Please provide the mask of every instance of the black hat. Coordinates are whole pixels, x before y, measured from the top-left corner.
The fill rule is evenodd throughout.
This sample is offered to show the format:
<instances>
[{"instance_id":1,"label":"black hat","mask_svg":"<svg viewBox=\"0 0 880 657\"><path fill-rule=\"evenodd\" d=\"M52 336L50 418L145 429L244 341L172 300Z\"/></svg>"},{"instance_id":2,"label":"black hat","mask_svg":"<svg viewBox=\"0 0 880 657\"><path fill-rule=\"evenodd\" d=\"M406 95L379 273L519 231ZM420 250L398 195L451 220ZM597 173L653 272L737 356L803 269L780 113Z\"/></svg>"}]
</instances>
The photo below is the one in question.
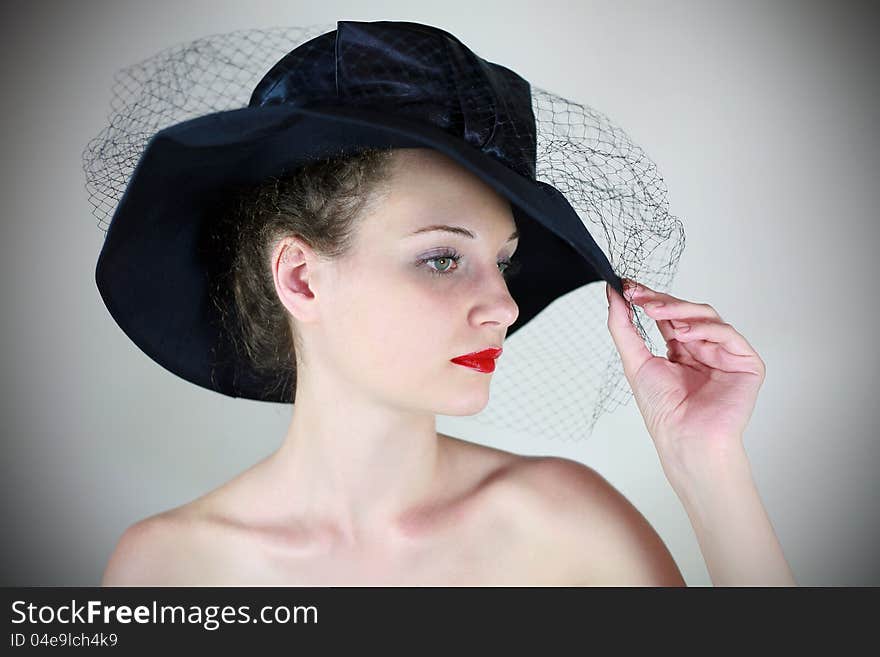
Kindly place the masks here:
<instances>
[{"instance_id":1,"label":"black hat","mask_svg":"<svg viewBox=\"0 0 880 657\"><path fill-rule=\"evenodd\" d=\"M392 21L338 21L336 28L298 45L275 64L254 87L246 107L212 112L169 125L149 136L112 216L96 269L97 287L113 318L135 344L160 365L191 382L226 395L268 401L291 401L252 367L223 332L221 318L209 297L212 281L225 264L210 237L217 212L232 191L295 171L311 161L378 148L428 147L449 156L509 200L520 235L518 253L521 269L508 288L519 308L518 320L506 331L508 340L555 300L594 281L606 281L623 296L622 280L565 194L548 182L548 162L590 135L563 135L556 153L543 151L541 168L535 107L536 92L528 81L506 67L482 59L450 33L430 25ZM614 206L613 181L594 190ZM628 187L649 196L643 181L632 175ZM621 275L646 279L643 273L620 271ZM95 146L86 168L98 158ZM570 198L584 190L567 189Z\"/></svg>"}]
</instances>

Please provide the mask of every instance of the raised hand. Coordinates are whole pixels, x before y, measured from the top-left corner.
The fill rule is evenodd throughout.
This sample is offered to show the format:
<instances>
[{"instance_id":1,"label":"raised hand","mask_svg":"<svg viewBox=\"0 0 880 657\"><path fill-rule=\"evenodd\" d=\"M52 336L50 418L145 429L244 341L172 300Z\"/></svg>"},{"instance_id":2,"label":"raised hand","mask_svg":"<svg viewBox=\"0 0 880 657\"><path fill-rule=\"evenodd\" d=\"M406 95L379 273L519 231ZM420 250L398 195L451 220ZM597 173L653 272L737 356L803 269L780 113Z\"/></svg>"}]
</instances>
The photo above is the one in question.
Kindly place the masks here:
<instances>
[{"instance_id":1,"label":"raised hand","mask_svg":"<svg viewBox=\"0 0 880 657\"><path fill-rule=\"evenodd\" d=\"M722 455L733 449L742 449L742 435L753 411L758 391L765 377L765 365L755 350L734 327L724 321L710 305L690 302L634 284L624 279L625 296L634 304L641 306L657 325L667 344L667 358L654 356L631 322L629 308L624 299L605 283L609 301L608 328L622 359L624 370L647 428L664 462L675 463L681 460Z\"/></svg>"}]
</instances>

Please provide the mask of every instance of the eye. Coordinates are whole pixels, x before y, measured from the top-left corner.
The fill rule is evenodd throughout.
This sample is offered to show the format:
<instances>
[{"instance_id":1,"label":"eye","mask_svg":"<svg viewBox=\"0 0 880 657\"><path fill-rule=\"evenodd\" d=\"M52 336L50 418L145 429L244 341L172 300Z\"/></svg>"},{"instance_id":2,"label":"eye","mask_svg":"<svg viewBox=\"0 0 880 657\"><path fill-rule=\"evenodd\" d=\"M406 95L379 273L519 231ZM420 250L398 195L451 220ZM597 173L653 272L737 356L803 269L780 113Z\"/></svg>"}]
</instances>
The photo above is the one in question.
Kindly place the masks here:
<instances>
[{"instance_id":1,"label":"eye","mask_svg":"<svg viewBox=\"0 0 880 657\"><path fill-rule=\"evenodd\" d=\"M508 280L516 275L522 269L522 264L520 260L512 257L510 258L499 262L499 264L505 265L505 267L502 271L504 278Z\"/></svg>"},{"instance_id":2,"label":"eye","mask_svg":"<svg viewBox=\"0 0 880 657\"><path fill-rule=\"evenodd\" d=\"M464 257L452 250L426 258L421 259L419 264L426 265L430 263L438 263L439 269L428 265L429 272L435 276L448 276L458 269L458 262ZM503 266L502 274L506 281L511 278L519 272L521 268L521 263L518 259L511 258L498 261L498 266Z\"/></svg>"},{"instance_id":3,"label":"eye","mask_svg":"<svg viewBox=\"0 0 880 657\"><path fill-rule=\"evenodd\" d=\"M436 275L450 275L457 267L457 263L461 260L462 256L454 252L449 251L419 261L423 264L434 263L438 263L440 268L436 269L432 267L427 267L431 274Z\"/></svg>"}]
</instances>

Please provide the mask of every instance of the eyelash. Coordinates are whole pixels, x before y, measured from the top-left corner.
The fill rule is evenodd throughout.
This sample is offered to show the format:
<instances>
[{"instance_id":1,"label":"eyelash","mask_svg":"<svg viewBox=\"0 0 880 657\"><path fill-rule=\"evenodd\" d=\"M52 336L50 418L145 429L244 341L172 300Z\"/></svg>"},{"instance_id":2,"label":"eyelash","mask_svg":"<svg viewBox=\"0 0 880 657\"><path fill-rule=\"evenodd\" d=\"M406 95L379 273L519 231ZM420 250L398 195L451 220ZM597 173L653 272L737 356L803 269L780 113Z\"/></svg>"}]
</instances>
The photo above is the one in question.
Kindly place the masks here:
<instances>
[{"instance_id":1,"label":"eyelash","mask_svg":"<svg viewBox=\"0 0 880 657\"><path fill-rule=\"evenodd\" d=\"M514 258L502 260L496 264L505 264L506 268L502 273L503 277L508 280L517 274L521 268L521 261ZM447 251L418 261L423 265L427 265L427 263L442 259L448 259L453 261L456 265L463 256L454 251ZM441 272L429 267L427 268L431 274L437 276L447 276L457 269L457 265L456 268Z\"/></svg>"}]
</instances>

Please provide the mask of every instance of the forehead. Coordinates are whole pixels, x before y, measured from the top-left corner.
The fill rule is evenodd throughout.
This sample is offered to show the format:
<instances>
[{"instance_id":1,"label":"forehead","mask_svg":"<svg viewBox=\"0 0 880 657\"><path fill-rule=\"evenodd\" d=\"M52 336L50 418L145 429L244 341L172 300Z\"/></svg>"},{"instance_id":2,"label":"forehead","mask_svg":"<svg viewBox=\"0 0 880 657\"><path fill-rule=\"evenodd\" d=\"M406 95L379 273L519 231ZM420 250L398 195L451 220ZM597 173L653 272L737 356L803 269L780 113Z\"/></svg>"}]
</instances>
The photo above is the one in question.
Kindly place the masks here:
<instances>
[{"instance_id":1,"label":"forehead","mask_svg":"<svg viewBox=\"0 0 880 657\"><path fill-rule=\"evenodd\" d=\"M483 233L503 233L505 239L516 226L509 202L479 178L449 157L432 149L397 149L392 160L388 193L383 204L386 214L385 220L399 229L410 231L423 225L452 223L466 226L481 237Z\"/></svg>"}]
</instances>

